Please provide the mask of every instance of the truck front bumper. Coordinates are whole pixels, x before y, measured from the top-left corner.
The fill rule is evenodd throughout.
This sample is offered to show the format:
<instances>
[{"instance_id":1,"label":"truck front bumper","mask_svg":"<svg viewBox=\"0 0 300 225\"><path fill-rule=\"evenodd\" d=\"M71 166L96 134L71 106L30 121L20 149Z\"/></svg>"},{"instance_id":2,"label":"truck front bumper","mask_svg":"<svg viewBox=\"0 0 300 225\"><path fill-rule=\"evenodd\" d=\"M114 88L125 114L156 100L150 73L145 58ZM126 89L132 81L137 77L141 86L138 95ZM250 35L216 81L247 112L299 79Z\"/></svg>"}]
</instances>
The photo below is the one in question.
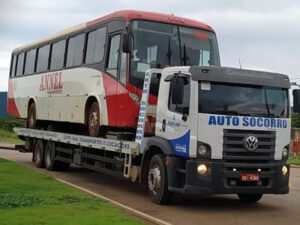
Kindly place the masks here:
<instances>
[{"instance_id":1,"label":"truck front bumper","mask_svg":"<svg viewBox=\"0 0 300 225\"><path fill-rule=\"evenodd\" d=\"M281 161L276 161L266 164L258 164L228 163L221 160L187 160L177 157L168 157L168 164L167 168L168 174L168 186L170 191L188 194L195 194L199 195L212 194L263 194L269 193L276 194L285 194L289 192L289 173L290 169L289 165ZM258 181L241 181L241 173L254 173L259 174L260 180ZM200 175L197 171L198 165L203 163L209 168L209 172L204 175ZM285 175L282 174L282 166L286 166L289 172Z\"/></svg>"}]
</instances>

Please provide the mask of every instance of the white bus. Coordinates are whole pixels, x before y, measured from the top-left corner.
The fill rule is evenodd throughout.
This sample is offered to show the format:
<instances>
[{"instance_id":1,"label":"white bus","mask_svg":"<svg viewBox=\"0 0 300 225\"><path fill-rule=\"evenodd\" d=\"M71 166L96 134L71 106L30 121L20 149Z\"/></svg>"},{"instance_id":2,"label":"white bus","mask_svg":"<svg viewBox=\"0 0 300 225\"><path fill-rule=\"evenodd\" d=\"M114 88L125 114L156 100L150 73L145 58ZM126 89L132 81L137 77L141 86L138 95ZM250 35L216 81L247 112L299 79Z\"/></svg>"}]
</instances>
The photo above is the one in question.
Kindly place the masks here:
<instances>
[{"instance_id":1,"label":"white bus","mask_svg":"<svg viewBox=\"0 0 300 225\"><path fill-rule=\"evenodd\" d=\"M12 54L8 93L8 113L17 117L27 119L27 127L32 128L40 127L44 129L54 122L68 122L88 125L90 136L98 136L105 128L130 128L135 130L137 125L139 108L145 71L150 68L162 68L170 66L191 65L216 65L220 64L215 32L211 27L203 23L171 15L129 10L116 12L98 19L65 30L42 40L15 49ZM159 76L153 78L148 102L153 106L154 113L157 102ZM155 118L149 109L146 127L149 133L154 132Z\"/></svg>"}]
</instances>

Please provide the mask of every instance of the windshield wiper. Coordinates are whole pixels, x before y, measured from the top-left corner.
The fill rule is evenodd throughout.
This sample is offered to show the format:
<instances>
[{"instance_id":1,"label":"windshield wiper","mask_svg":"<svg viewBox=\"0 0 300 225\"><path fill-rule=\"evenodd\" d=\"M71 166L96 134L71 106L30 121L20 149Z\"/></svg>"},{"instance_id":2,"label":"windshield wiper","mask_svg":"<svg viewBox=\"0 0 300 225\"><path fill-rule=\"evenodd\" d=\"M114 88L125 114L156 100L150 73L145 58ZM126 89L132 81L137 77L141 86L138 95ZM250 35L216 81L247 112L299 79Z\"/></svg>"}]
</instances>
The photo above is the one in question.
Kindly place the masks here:
<instances>
[{"instance_id":1,"label":"windshield wiper","mask_svg":"<svg viewBox=\"0 0 300 225\"><path fill-rule=\"evenodd\" d=\"M217 111L213 113L221 114L230 115L245 116L250 116L250 114L246 113L244 113L236 111L232 111L228 110L230 111Z\"/></svg>"},{"instance_id":2,"label":"windshield wiper","mask_svg":"<svg viewBox=\"0 0 300 225\"><path fill-rule=\"evenodd\" d=\"M168 43L168 52L166 54L164 61L163 60L163 65L162 65L163 67L166 63L168 59L168 65L171 65L171 60L172 52L170 44L171 45L170 41L171 43L171 39L169 36Z\"/></svg>"},{"instance_id":3,"label":"windshield wiper","mask_svg":"<svg viewBox=\"0 0 300 225\"><path fill-rule=\"evenodd\" d=\"M280 118L281 116L280 115L268 112L269 113L255 113L250 115L253 116L259 116L273 118Z\"/></svg>"},{"instance_id":4,"label":"windshield wiper","mask_svg":"<svg viewBox=\"0 0 300 225\"><path fill-rule=\"evenodd\" d=\"M189 58L186 53L186 46L184 42L183 51L183 62L184 64L182 65L186 66L187 64L187 60L188 62Z\"/></svg>"}]
</instances>

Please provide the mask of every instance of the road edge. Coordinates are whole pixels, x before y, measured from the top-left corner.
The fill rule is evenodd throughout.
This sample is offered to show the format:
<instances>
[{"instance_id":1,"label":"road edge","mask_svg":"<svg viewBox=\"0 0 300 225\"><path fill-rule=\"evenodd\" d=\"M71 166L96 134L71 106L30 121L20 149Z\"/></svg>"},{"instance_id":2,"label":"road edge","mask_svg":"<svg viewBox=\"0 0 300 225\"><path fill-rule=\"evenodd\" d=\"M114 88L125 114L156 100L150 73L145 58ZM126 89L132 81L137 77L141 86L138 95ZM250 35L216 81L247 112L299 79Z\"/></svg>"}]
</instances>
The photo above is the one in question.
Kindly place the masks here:
<instances>
[{"instance_id":1,"label":"road edge","mask_svg":"<svg viewBox=\"0 0 300 225\"><path fill-rule=\"evenodd\" d=\"M140 211L132 208L116 201L112 199L108 198L104 196L91 191L79 186L66 181L58 178L53 177L53 178L62 183L64 183L73 187L80 190L92 195L93 196L100 199L107 201L112 204L133 214L147 221L154 223L158 225L172 225L172 224L162 220L156 218Z\"/></svg>"}]
</instances>

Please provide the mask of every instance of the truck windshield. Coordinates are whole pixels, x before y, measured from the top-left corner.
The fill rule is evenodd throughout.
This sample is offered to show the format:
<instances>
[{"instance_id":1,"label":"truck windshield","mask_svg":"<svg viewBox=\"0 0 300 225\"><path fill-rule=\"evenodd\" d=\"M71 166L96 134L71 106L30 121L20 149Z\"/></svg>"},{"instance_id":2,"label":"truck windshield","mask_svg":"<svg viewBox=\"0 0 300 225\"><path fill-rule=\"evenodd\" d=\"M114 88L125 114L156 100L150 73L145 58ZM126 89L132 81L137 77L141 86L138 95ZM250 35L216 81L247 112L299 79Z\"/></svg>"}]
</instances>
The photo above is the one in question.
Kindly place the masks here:
<instances>
[{"instance_id":1,"label":"truck windshield","mask_svg":"<svg viewBox=\"0 0 300 225\"><path fill-rule=\"evenodd\" d=\"M132 37L132 46L130 64L130 83L139 88L141 88L143 84L143 80L145 75L145 71L150 68L164 68L170 66L195 65L201 65L205 66L214 65L220 65L216 38L215 34L212 32L176 25L148 21L136 20L131 23Z\"/></svg>"},{"instance_id":2,"label":"truck windshield","mask_svg":"<svg viewBox=\"0 0 300 225\"><path fill-rule=\"evenodd\" d=\"M252 116L263 117L286 118L288 117L288 92L286 89L263 86L258 86L240 85L219 83L199 82L199 102L198 109L199 113L219 114L228 115Z\"/></svg>"}]
</instances>

